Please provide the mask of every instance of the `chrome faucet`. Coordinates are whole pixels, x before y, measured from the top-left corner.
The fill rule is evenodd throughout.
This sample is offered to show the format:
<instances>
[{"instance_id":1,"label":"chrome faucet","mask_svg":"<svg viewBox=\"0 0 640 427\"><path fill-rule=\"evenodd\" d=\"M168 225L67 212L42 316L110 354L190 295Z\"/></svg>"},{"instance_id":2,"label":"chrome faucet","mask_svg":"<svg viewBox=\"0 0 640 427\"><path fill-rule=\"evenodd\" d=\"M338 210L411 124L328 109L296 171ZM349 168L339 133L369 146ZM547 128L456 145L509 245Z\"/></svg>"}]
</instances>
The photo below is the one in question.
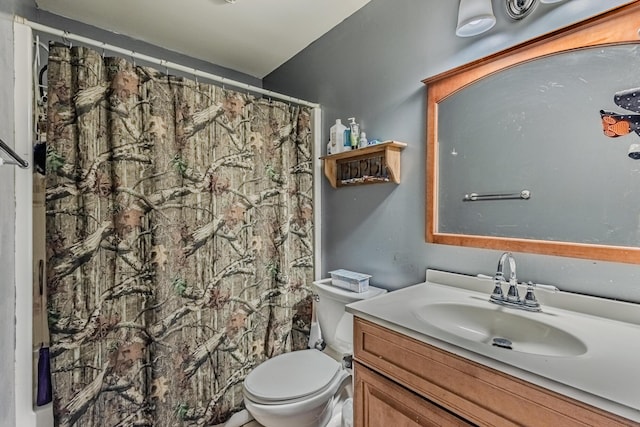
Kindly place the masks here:
<instances>
[{"instance_id":1,"label":"chrome faucet","mask_svg":"<svg viewBox=\"0 0 640 427\"><path fill-rule=\"evenodd\" d=\"M524 310L529 311L537 312L541 311L541 307L534 293L534 288L540 288L554 293L560 290L556 287L552 285L535 284L531 281L521 284L526 285L526 293L524 298L520 298L516 273L516 264L515 259L510 252L506 252L501 255L498 264L497 271L493 277L480 274L477 277L484 280L492 280L494 283L494 288L489 301L496 304ZM505 263L508 263L509 271L509 280L505 280ZM508 283L509 287L506 296L503 292L502 283Z\"/></svg>"},{"instance_id":2,"label":"chrome faucet","mask_svg":"<svg viewBox=\"0 0 640 427\"><path fill-rule=\"evenodd\" d=\"M517 288L516 265L515 259L511 252L504 252L499 259L497 270L494 279L495 288L489 300L492 302L501 304L505 302L509 302L514 304L518 304L521 302ZM508 261L509 271L509 287L505 298L502 288L502 283L506 281L504 273L505 261Z\"/></svg>"}]
</instances>

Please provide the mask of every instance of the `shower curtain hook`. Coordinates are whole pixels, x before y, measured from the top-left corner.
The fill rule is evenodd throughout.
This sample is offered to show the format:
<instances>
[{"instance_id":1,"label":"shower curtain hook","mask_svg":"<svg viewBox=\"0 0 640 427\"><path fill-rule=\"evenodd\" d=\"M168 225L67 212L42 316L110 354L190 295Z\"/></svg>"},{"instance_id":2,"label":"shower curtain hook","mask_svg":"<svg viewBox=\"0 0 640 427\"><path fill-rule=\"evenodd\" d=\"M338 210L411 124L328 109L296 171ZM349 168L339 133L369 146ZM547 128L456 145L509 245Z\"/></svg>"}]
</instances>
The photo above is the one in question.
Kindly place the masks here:
<instances>
[{"instance_id":1,"label":"shower curtain hook","mask_svg":"<svg viewBox=\"0 0 640 427\"><path fill-rule=\"evenodd\" d=\"M73 47L73 43L71 39L70 38L70 33L67 31L65 31L65 38L69 45L69 49L72 49Z\"/></svg>"},{"instance_id":2,"label":"shower curtain hook","mask_svg":"<svg viewBox=\"0 0 640 427\"><path fill-rule=\"evenodd\" d=\"M198 79L197 70L195 67L193 70L194 79L197 86L199 84Z\"/></svg>"},{"instance_id":3,"label":"shower curtain hook","mask_svg":"<svg viewBox=\"0 0 640 427\"><path fill-rule=\"evenodd\" d=\"M34 58L34 67L37 71L39 69L41 64L40 49L40 39L38 34L36 34L35 39L35 46L36 46L34 50L35 57Z\"/></svg>"},{"instance_id":4,"label":"shower curtain hook","mask_svg":"<svg viewBox=\"0 0 640 427\"><path fill-rule=\"evenodd\" d=\"M136 67L135 54L136 54L134 50L130 51L131 62L132 62L133 67Z\"/></svg>"},{"instance_id":5,"label":"shower curtain hook","mask_svg":"<svg viewBox=\"0 0 640 427\"><path fill-rule=\"evenodd\" d=\"M103 60L105 57L105 52L106 44L104 41L102 44L102 49L101 54Z\"/></svg>"},{"instance_id":6,"label":"shower curtain hook","mask_svg":"<svg viewBox=\"0 0 640 427\"><path fill-rule=\"evenodd\" d=\"M69 32L65 30L63 33L62 38L64 44L67 44L69 49L73 48L72 47L72 43L69 39Z\"/></svg>"}]
</instances>

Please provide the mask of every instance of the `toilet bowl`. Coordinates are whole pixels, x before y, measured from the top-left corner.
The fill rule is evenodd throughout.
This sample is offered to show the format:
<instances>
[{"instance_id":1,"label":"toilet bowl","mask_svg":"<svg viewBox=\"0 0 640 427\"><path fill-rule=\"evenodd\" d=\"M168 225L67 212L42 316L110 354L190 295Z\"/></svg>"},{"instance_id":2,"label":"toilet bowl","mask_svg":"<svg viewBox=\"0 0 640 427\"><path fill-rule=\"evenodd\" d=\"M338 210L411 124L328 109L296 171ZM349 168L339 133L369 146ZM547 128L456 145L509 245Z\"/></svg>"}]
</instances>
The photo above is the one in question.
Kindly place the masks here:
<instances>
[{"instance_id":1,"label":"toilet bowl","mask_svg":"<svg viewBox=\"0 0 640 427\"><path fill-rule=\"evenodd\" d=\"M334 396L338 395L340 390L351 383L351 376L337 361L317 350L303 350L284 354L268 360L261 364L248 375L244 383L244 399L246 408L257 421L266 427L321 427L326 425L332 414Z\"/></svg>"},{"instance_id":2,"label":"toilet bowl","mask_svg":"<svg viewBox=\"0 0 640 427\"><path fill-rule=\"evenodd\" d=\"M243 390L245 407L256 420L265 427L325 427L332 416L334 407L341 391L352 383L351 373L336 360L347 354L352 354L352 315L345 312L344 307L349 303L383 294L387 290L371 287L367 293L355 293L334 287L329 284L314 282L314 290L319 296L316 308L322 333L327 345L325 352L313 349L285 353L265 361L250 372L244 381ZM335 358L328 355L333 354Z\"/></svg>"}]
</instances>

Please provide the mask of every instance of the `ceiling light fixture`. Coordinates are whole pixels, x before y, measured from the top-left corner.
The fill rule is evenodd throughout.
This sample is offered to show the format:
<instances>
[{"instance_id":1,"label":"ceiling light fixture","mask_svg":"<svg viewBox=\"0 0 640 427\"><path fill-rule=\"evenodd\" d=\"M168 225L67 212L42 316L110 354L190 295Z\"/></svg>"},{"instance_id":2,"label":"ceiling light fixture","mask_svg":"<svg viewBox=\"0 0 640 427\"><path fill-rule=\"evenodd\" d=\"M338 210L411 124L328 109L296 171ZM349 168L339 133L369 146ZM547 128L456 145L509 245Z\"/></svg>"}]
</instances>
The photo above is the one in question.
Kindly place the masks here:
<instances>
[{"instance_id":1,"label":"ceiling light fixture","mask_svg":"<svg viewBox=\"0 0 640 427\"><path fill-rule=\"evenodd\" d=\"M495 25L496 21L493 11L491 0L460 0L457 29L456 27L456 35L460 37L468 37L477 35L489 30Z\"/></svg>"},{"instance_id":2,"label":"ceiling light fixture","mask_svg":"<svg viewBox=\"0 0 640 427\"><path fill-rule=\"evenodd\" d=\"M530 14L534 9L537 4L537 0L506 0L506 9L507 15L511 18L515 20L519 20L524 18Z\"/></svg>"},{"instance_id":3,"label":"ceiling light fixture","mask_svg":"<svg viewBox=\"0 0 640 427\"><path fill-rule=\"evenodd\" d=\"M496 19L493 13L492 0L460 0L459 6L458 21L456 29L456 35L460 37L465 37L476 36L489 30L496 24ZM514 20L520 20L526 17L534 10L538 3L549 4L557 3L564 0L504 0L506 5L506 12L508 16Z\"/></svg>"}]
</instances>

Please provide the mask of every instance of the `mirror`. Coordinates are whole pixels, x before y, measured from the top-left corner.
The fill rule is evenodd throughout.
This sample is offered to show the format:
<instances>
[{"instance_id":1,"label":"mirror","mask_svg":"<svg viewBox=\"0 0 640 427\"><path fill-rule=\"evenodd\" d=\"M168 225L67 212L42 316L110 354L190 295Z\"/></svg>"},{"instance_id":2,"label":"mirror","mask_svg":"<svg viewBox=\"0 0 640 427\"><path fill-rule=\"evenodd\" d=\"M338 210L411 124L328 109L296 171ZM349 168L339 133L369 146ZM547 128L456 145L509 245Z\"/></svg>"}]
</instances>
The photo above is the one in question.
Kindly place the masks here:
<instances>
[{"instance_id":1,"label":"mirror","mask_svg":"<svg viewBox=\"0 0 640 427\"><path fill-rule=\"evenodd\" d=\"M633 263L640 262L640 81L640 48L637 29L632 23L640 21L640 6L635 2L612 10L598 16L472 63L425 80L428 89L427 208L427 242Z\"/></svg>"}]
</instances>

